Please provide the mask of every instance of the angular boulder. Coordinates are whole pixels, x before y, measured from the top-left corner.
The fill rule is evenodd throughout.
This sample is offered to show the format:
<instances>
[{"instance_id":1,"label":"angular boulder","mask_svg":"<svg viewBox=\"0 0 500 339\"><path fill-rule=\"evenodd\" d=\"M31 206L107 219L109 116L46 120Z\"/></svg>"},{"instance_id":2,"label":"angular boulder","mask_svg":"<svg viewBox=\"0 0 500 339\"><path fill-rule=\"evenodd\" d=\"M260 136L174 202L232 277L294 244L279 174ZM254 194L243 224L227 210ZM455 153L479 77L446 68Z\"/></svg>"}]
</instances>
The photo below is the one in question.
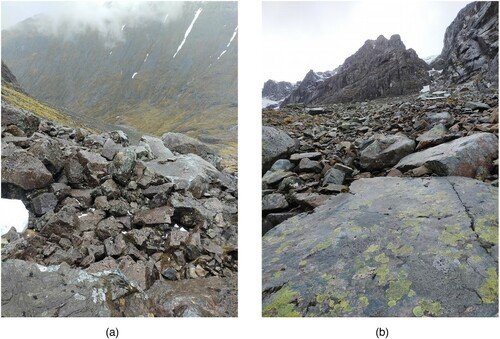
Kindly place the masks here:
<instances>
[{"instance_id":1,"label":"angular boulder","mask_svg":"<svg viewBox=\"0 0 500 339\"><path fill-rule=\"evenodd\" d=\"M379 135L375 136L373 141L365 148L361 150L360 163L361 168L371 171L372 170L378 170L393 166L401 159L414 151L416 142L401 134L396 135Z\"/></svg>"},{"instance_id":2,"label":"angular boulder","mask_svg":"<svg viewBox=\"0 0 500 339\"><path fill-rule=\"evenodd\" d=\"M296 142L285 132L276 128L267 126L262 126L262 172L264 173L271 168L275 161L281 158L286 158L296 150L297 146Z\"/></svg>"},{"instance_id":3,"label":"angular boulder","mask_svg":"<svg viewBox=\"0 0 500 339\"><path fill-rule=\"evenodd\" d=\"M1 170L2 176L1 180L2 184L11 184L19 187L27 191L46 187L53 182L53 178L51 174L40 160L27 152L21 151L19 152L15 152L8 156L2 159Z\"/></svg>"},{"instance_id":4,"label":"angular boulder","mask_svg":"<svg viewBox=\"0 0 500 339\"><path fill-rule=\"evenodd\" d=\"M480 167L484 168L489 171L493 166L492 161L498 157L498 139L494 134L488 133L478 133L430 148L423 151L411 154L400 160L395 167L403 172L424 165L438 175L443 176L462 176L475 178L477 172Z\"/></svg>"}]
</instances>

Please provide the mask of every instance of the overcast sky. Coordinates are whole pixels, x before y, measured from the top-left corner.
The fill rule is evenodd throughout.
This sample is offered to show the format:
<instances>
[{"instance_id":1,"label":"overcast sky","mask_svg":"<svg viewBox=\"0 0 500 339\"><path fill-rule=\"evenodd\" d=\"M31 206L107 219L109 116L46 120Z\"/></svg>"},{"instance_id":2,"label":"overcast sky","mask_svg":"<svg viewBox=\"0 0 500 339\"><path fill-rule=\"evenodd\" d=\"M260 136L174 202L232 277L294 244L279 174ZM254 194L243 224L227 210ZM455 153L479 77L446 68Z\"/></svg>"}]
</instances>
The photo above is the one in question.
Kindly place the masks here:
<instances>
[{"instance_id":1,"label":"overcast sky","mask_svg":"<svg viewBox=\"0 0 500 339\"><path fill-rule=\"evenodd\" d=\"M443 46L443 40L446 29L456 16L458 12L470 2L440 1L398 1L394 2L372 1L357 2L345 1L318 2L303 1L299 2L262 2L263 44L263 81L269 79L294 82L303 79L309 70L320 71L332 70L344 62L346 58L353 54L369 39L374 40L381 34L388 38L394 34L399 34L406 48L413 48L421 58L439 54Z\"/></svg>"},{"instance_id":2,"label":"overcast sky","mask_svg":"<svg viewBox=\"0 0 500 339\"><path fill-rule=\"evenodd\" d=\"M56 2L23 1L1 1L1 30L8 28L17 23L25 19L40 13L53 11L54 10L58 10L63 4Z\"/></svg>"}]
</instances>

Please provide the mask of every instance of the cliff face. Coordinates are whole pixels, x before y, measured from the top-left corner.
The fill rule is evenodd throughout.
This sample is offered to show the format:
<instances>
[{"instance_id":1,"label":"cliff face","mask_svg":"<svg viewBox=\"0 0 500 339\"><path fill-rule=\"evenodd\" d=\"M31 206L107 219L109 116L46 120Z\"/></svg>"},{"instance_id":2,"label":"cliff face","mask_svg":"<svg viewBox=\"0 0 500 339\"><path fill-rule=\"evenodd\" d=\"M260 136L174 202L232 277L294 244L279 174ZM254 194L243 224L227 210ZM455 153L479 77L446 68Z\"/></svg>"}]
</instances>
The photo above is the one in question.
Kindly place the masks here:
<instances>
[{"instance_id":1,"label":"cliff face","mask_svg":"<svg viewBox=\"0 0 500 339\"><path fill-rule=\"evenodd\" d=\"M353 55L346 59L343 65L339 67L333 75L325 79L318 79L313 72L309 72L299 87L284 103L326 104L331 103L368 100L380 97L401 95L418 92L428 80L428 65L418 57L415 51L411 49L407 50L399 35L393 35L389 40L381 35L375 40L367 40L363 46Z\"/></svg>"},{"instance_id":2,"label":"cliff face","mask_svg":"<svg viewBox=\"0 0 500 339\"><path fill-rule=\"evenodd\" d=\"M468 5L459 12L457 16L447 29L444 38L444 46L440 56L430 65L437 69L443 69L443 75L447 77L450 84L459 84L471 80L475 80L487 87L493 85L498 85L498 2L493 1L489 2L475 2Z\"/></svg>"}]
</instances>

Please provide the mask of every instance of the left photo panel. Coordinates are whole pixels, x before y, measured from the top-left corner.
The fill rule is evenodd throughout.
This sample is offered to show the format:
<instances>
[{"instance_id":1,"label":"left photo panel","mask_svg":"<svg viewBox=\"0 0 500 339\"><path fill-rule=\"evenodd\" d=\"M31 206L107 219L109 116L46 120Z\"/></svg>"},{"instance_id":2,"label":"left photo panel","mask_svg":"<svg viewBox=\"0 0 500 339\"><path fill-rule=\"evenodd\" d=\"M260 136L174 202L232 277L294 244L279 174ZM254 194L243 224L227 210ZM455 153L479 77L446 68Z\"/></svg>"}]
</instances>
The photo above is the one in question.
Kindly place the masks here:
<instances>
[{"instance_id":1,"label":"left photo panel","mask_svg":"<svg viewBox=\"0 0 500 339\"><path fill-rule=\"evenodd\" d=\"M1 142L1 317L238 317L238 312L238 120L238 2L38 2L2 1L1 6Z\"/></svg>"}]
</instances>

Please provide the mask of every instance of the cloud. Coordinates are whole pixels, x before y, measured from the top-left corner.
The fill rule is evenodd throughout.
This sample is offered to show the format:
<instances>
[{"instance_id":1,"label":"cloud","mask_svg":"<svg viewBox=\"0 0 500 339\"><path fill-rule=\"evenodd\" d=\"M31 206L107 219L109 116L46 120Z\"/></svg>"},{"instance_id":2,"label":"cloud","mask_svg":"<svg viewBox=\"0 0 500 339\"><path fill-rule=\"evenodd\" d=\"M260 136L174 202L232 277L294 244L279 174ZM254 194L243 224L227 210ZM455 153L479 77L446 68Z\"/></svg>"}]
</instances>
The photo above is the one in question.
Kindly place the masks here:
<instances>
[{"instance_id":1,"label":"cloud","mask_svg":"<svg viewBox=\"0 0 500 339\"><path fill-rule=\"evenodd\" d=\"M62 36L66 39L71 40L76 36L84 33L90 30L97 31L100 37L108 44L112 44L124 40L124 29L139 26L146 21L154 21L166 24L170 21L178 17L182 10L183 2L139 2L117 1L115 2L61 2L61 5L37 17L36 24L39 31L47 35L51 35Z\"/></svg>"}]
</instances>

